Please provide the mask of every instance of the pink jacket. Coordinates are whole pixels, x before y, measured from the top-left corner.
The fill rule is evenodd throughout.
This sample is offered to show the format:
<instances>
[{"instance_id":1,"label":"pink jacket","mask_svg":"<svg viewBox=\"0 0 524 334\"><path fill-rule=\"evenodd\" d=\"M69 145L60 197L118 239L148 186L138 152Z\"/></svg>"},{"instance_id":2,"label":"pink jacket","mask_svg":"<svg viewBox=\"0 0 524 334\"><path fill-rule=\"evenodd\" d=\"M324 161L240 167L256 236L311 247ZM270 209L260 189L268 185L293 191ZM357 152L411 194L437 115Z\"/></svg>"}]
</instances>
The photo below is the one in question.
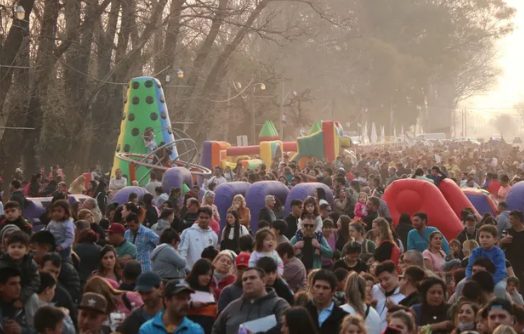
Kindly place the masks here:
<instances>
[{"instance_id":1,"label":"pink jacket","mask_svg":"<svg viewBox=\"0 0 524 334\"><path fill-rule=\"evenodd\" d=\"M366 215L365 208L365 204L358 202L355 206L354 212L355 216L355 219L362 218Z\"/></svg>"}]
</instances>

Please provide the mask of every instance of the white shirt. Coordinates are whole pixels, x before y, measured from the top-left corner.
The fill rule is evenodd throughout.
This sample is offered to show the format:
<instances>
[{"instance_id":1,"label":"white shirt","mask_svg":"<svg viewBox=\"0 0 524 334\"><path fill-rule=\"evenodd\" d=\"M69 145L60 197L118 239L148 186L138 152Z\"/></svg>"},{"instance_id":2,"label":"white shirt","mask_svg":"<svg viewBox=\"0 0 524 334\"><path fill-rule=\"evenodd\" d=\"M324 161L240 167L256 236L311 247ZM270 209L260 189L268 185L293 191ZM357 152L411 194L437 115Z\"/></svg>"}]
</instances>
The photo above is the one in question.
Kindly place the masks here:
<instances>
[{"instance_id":1,"label":"white shirt","mask_svg":"<svg viewBox=\"0 0 524 334\"><path fill-rule=\"evenodd\" d=\"M160 186L162 185L161 182L157 181L150 181L150 182L146 184L145 188L149 193L154 195L155 193L155 188Z\"/></svg>"},{"instance_id":2,"label":"white shirt","mask_svg":"<svg viewBox=\"0 0 524 334\"><path fill-rule=\"evenodd\" d=\"M373 286L372 291L372 298L377 300L376 310L380 317L381 321L381 331L385 330L387 326L386 316L387 312L387 309L385 305L386 299L385 293L379 283L378 283ZM392 295L388 297L393 303L398 304L403 298L404 300L405 296L399 292L399 288L397 287Z\"/></svg>"},{"instance_id":3,"label":"white shirt","mask_svg":"<svg viewBox=\"0 0 524 334\"><path fill-rule=\"evenodd\" d=\"M111 179L109 185L109 190L113 191L115 193L127 186L127 180L126 178L122 176L120 179L112 178Z\"/></svg>"},{"instance_id":4,"label":"white shirt","mask_svg":"<svg viewBox=\"0 0 524 334\"><path fill-rule=\"evenodd\" d=\"M204 182L205 187L205 191L209 189L207 188L209 184L214 183L218 186L222 184L227 183L227 179L222 176L218 177L216 176L212 176L212 177Z\"/></svg>"},{"instance_id":5,"label":"white shirt","mask_svg":"<svg viewBox=\"0 0 524 334\"><path fill-rule=\"evenodd\" d=\"M368 331L368 334L381 334L382 330L381 329L381 320L379 315L376 310L372 307L370 307L369 312L365 320L366 327ZM357 314L356 310L349 304L345 304L339 307L350 314ZM363 303L364 310L366 310L368 306Z\"/></svg>"}]
</instances>

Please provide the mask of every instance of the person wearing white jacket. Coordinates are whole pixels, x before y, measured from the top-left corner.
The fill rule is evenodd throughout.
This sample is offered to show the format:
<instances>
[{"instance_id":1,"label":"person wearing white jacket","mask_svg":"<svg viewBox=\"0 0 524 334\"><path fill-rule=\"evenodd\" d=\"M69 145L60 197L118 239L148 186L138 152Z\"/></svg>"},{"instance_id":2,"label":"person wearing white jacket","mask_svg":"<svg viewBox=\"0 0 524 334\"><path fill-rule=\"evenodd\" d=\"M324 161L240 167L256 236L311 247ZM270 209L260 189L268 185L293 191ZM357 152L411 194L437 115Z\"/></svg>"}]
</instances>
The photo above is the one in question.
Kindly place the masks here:
<instances>
[{"instance_id":1,"label":"person wearing white jacket","mask_svg":"<svg viewBox=\"0 0 524 334\"><path fill-rule=\"evenodd\" d=\"M204 249L210 246L217 247L218 243L218 235L209 227L213 213L210 207L200 207L197 212L198 217L196 223L182 232L179 250L180 255L184 258L186 258L186 266L187 272L190 272L194 263L201 258L201 254Z\"/></svg>"}]
</instances>

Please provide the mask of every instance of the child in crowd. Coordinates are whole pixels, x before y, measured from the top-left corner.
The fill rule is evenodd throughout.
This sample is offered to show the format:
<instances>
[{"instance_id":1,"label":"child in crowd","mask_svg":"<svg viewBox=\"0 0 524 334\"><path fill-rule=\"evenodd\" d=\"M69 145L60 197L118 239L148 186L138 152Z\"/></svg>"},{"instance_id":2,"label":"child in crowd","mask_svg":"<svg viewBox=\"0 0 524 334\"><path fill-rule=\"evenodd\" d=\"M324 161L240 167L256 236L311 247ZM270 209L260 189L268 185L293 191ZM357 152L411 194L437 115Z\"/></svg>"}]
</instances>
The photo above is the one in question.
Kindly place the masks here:
<instances>
[{"instance_id":1,"label":"child in crowd","mask_svg":"<svg viewBox=\"0 0 524 334\"><path fill-rule=\"evenodd\" d=\"M337 282L336 291L333 297L333 298L337 301L342 305L346 303L345 290L345 288L347 280L349 273L345 268L338 268L333 271L337 279Z\"/></svg>"},{"instance_id":2,"label":"child in crowd","mask_svg":"<svg viewBox=\"0 0 524 334\"><path fill-rule=\"evenodd\" d=\"M144 133L143 136L144 144L148 151L148 153L151 153L158 148L158 146L155 140L155 135L152 129L153 128L147 127L149 128L146 128Z\"/></svg>"},{"instance_id":3,"label":"child in crowd","mask_svg":"<svg viewBox=\"0 0 524 334\"><path fill-rule=\"evenodd\" d=\"M522 296L519 292L519 279L516 277L509 277L507 280L507 291L508 293L511 297L513 302L518 305L523 306L524 304L524 300Z\"/></svg>"},{"instance_id":4,"label":"child in crowd","mask_svg":"<svg viewBox=\"0 0 524 334\"><path fill-rule=\"evenodd\" d=\"M32 230L32 225L22 216L22 212L21 207L19 203L15 201L10 201L5 204L4 209L4 216L0 218L0 231L7 225L15 225L21 230L31 236Z\"/></svg>"},{"instance_id":5,"label":"child in crowd","mask_svg":"<svg viewBox=\"0 0 524 334\"><path fill-rule=\"evenodd\" d=\"M462 268L466 268L468 266L469 258L473 250L479 247L479 245L476 240L467 240L463 243L462 248L462 252L464 256L462 260L461 265Z\"/></svg>"},{"instance_id":6,"label":"child in crowd","mask_svg":"<svg viewBox=\"0 0 524 334\"><path fill-rule=\"evenodd\" d=\"M495 285L495 295L499 298L506 298L506 286L507 274L505 256L504 252L496 245L498 234L497 227L490 225L484 225L479 230L479 235L480 247L476 248L472 251L468 261L468 265L466 269L466 278L470 279L472 275L473 264L479 257L487 258L492 261L495 267L495 270L493 274L493 278Z\"/></svg>"},{"instance_id":7,"label":"child in crowd","mask_svg":"<svg viewBox=\"0 0 524 334\"><path fill-rule=\"evenodd\" d=\"M366 217L366 204L368 197L368 196L365 192L360 192L358 196L357 203L354 210L355 218L357 220L361 220L365 215Z\"/></svg>"},{"instance_id":8,"label":"child in crowd","mask_svg":"<svg viewBox=\"0 0 524 334\"><path fill-rule=\"evenodd\" d=\"M268 221L264 220L260 220L257 225L258 231L265 229L270 229L271 225Z\"/></svg>"},{"instance_id":9,"label":"child in crowd","mask_svg":"<svg viewBox=\"0 0 524 334\"><path fill-rule=\"evenodd\" d=\"M461 242L456 239L454 239L449 242L450 251L449 260L456 259L460 259L461 247Z\"/></svg>"},{"instance_id":10,"label":"child in crowd","mask_svg":"<svg viewBox=\"0 0 524 334\"><path fill-rule=\"evenodd\" d=\"M40 278L37 270L37 266L29 252L29 236L25 233L21 231L14 231L9 237L7 243L7 252L0 255L0 268L10 267L15 268L21 271L21 292L20 299L14 303L15 308L22 308L29 299L34 293L37 293L40 285Z\"/></svg>"},{"instance_id":11,"label":"child in crowd","mask_svg":"<svg viewBox=\"0 0 524 334\"><path fill-rule=\"evenodd\" d=\"M75 228L71 217L70 208L68 202L64 200L58 200L52 204L50 209L51 215L51 220L45 229L52 233L55 238L56 250L64 260L69 259L71 252L71 248L75 238Z\"/></svg>"},{"instance_id":12,"label":"child in crowd","mask_svg":"<svg viewBox=\"0 0 524 334\"><path fill-rule=\"evenodd\" d=\"M282 276L284 267L282 260L276 251L275 248L277 244L274 234L268 229L264 229L258 231L255 236L255 251L251 254L249 262L249 267L255 267L257 262L259 259L267 256L273 258L277 262L278 268L277 272L279 276Z\"/></svg>"},{"instance_id":13,"label":"child in crowd","mask_svg":"<svg viewBox=\"0 0 524 334\"><path fill-rule=\"evenodd\" d=\"M315 217L315 237L319 243L322 243L323 238L322 227L323 227L322 218L319 213L319 209L315 197L308 197L303 204L303 209L301 214L301 218L298 220L297 229L295 236L296 241L299 242L304 240L302 230L302 219L307 215L312 213ZM320 249L316 248L315 251L316 254L320 254ZM297 253L298 254L302 251L298 249Z\"/></svg>"}]
</instances>

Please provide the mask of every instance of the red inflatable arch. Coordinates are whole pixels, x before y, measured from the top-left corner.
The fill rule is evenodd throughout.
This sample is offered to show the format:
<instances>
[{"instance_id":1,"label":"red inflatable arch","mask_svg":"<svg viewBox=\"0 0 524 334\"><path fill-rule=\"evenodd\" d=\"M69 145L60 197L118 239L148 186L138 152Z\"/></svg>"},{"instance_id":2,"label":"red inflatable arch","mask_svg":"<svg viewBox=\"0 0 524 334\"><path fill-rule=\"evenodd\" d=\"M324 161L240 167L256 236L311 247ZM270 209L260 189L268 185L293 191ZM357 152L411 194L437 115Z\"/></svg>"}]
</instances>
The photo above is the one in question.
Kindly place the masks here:
<instances>
[{"instance_id":1,"label":"red inflatable arch","mask_svg":"<svg viewBox=\"0 0 524 334\"><path fill-rule=\"evenodd\" d=\"M433 184L427 181L412 179L402 179L393 182L386 190L382 198L387 202L394 223L397 224L399 218L402 213L407 213L411 216L417 212L425 212L428 216L428 225L437 227L444 235L449 240L456 238L457 234L461 232L463 228L461 221L457 216L439 189Z\"/></svg>"},{"instance_id":2,"label":"red inflatable arch","mask_svg":"<svg viewBox=\"0 0 524 334\"><path fill-rule=\"evenodd\" d=\"M456 183L449 179L444 179L439 183L438 189L439 189L459 220L462 220L462 211L467 208L471 208L475 211L473 212L478 215L478 212L470 201L464 193L459 187Z\"/></svg>"}]
</instances>

